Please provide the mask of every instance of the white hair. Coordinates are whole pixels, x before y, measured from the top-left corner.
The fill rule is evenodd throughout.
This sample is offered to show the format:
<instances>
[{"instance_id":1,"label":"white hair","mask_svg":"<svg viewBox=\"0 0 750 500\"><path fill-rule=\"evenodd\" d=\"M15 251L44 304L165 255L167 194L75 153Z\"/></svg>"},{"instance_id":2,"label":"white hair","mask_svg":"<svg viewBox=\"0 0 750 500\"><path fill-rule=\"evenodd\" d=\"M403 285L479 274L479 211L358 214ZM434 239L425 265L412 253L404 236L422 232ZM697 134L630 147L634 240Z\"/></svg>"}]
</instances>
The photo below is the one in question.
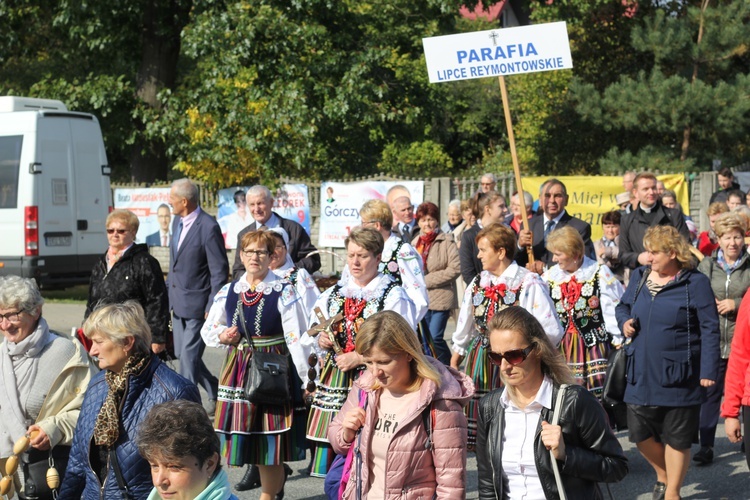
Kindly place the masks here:
<instances>
[{"instance_id":1,"label":"white hair","mask_svg":"<svg viewBox=\"0 0 750 500\"><path fill-rule=\"evenodd\" d=\"M0 307L7 309L11 309L16 307L20 310L32 313L40 312L40 309L44 302L35 280L28 278L23 278L13 275L9 275L0 277Z\"/></svg>"},{"instance_id":2,"label":"white hair","mask_svg":"<svg viewBox=\"0 0 750 500\"><path fill-rule=\"evenodd\" d=\"M187 178L176 179L172 184L172 188L174 189L176 195L187 200L189 203L197 205L199 204L199 191L197 185Z\"/></svg>"},{"instance_id":3,"label":"white hair","mask_svg":"<svg viewBox=\"0 0 750 500\"><path fill-rule=\"evenodd\" d=\"M255 185L248 190L246 194L246 199L252 197L256 197L260 196L264 198L264 199L268 201L272 201L273 197L271 191L266 187L262 185Z\"/></svg>"}]
</instances>

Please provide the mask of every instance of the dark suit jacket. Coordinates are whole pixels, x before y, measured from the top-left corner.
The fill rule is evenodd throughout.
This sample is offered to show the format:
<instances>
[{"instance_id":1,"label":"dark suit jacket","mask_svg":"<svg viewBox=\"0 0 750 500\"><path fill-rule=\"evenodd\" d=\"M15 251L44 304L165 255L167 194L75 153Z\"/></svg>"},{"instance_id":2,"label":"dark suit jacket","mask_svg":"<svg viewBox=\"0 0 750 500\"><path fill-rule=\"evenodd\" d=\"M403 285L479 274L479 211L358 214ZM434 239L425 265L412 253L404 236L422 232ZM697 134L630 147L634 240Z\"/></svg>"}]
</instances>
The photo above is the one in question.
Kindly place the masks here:
<instances>
[{"instance_id":1,"label":"dark suit jacket","mask_svg":"<svg viewBox=\"0 0 750 500\"><path fill-rule=\"evenodd\" d=\"M297 267L305 269L311 275L321 267L320 256L317 254L310 256L309 253L317 251L316 247L312 244L309 236L300 224L288 219L284 218L273 212L279 218L281 227L286 230L289 236L289 247L287 250L290 257ZM245 271L244 266L240 258L241 240L243 236L249 232L255 231L257 227L257 222L253 222L238 233L237 240L237 250L232 270L233 279L238 280Z\"/></svg>"},{"instance_id":2,"label":"dark suit jacket","mask_svg":"<svg viewBox=\"0 0 750 500\"><path fill-rule=\"evenodd\" d=\"M399 237L405 242L411 244L414 238L420 235L420 229L418 225L415 220L413 225L411 229L411 233L408 238L409 239L404 239L401 233L400 228L398 223L396 226L396 232Z\"/></svg>"},{"instance_id":3,"label":"dark suit jacket","mask_svg":"<svg viewBox=\"0 0 750 500\"><path fill-rule=\"evenodd\" d=\"M645 250L643 239L648 228L659 225L670 225L676 228L679 233L685 237L686 241L690 242L690 234L683 215L679 209L668 209L658 202L655 207L656 214L650 224L643 216L642 210L637 209L622 217L621 221L619 243L619 257L624 266L631 269L635 269L640 266L637 256Z\"/></svg>"},{"instance_id":4,"label":"dark suit jacket","mask_svg":"<svg viewBox=\"0 0 750 500\"><path fill-rule=\"evenodd\" d=\"M544 244L544 216L536 216L531 218L529 223L533 236L533 240L532 245L534 258L541 261L548 266L553 265L552 258L552 253L547 250ZM578 231L584 242L584 251L585 255L595 260L594 244L591 240L591 226L586 222L580 219L570 216L566 210L562 217L556 225L553 231L566 226L572 227ZM515 261L521 266L525 266L528 262L528 254L526 249L517 249Z\"/></svg>"},{"instance_id":5,"label":"dark suit jacket","mask_svg":"<svg viewBox=\"0 0 750 500\"><path fill-rule=\"evenodd\" d=\"M175 255L175 245L170 245L170 266L167 281L170 308L179 318L202 319L209 310L215 295L228 280L229 269L226 251L220 228L213 216L201 211L186 235L180 248ZM176 235L181 216L173 219L172 234Z\"/></svg>"},{"instance_id":6,"label":"dark suit jacket","mask_svg":"<svg viewBox=\"0 0 750 500\"><path fill-rule=\"evenodd\" d=\"M478 224L475 224L463 232L461 236L461 245L459 251L461 276L468 286L469 282L483 270L482 264L478 257L478 250L476 242L476 237L481 229Z\"/></svg>"},{"instance_id":7,"label":"dark suit jacket","mask_svg":"<svg viewBox=\"0 0 750 500\"><path fill-rule=\"evenodd\" d=\"M161 246L161 235L159 230L156 231L156 232L149 235L146 238L145 244L150 247L153 246Z\"/></svg>"}]
</instances>

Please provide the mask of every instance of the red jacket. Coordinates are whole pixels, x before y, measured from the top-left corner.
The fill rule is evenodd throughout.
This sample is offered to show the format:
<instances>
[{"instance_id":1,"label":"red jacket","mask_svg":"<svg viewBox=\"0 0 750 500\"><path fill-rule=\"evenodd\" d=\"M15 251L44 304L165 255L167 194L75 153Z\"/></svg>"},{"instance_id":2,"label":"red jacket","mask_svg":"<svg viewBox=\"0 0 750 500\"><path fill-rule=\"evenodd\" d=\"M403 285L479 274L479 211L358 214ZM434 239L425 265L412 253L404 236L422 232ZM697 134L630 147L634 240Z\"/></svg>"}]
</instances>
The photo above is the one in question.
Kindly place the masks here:
<instances>
[{"instance_id":1,"label":"red jacket","mask_svg":"<svg viewBox=\"0 0 750 500\"><path fill-rule=\"evenodd\" d=\"M718 242L715 243L711 241L708 231L704 231L699 234L698 238L697 247L700 252L705 256L711 256L714 251L719 248Z\"/></svg>"},{"instance_id":2,"label":"red jacket","mask_svg":"<svg viewBox=\"0 0 750 500\"><path fill-rule=\"evenodd\" d=\"M724 397L721 408L721 416L725 418L739 418L740 406L750 406L750 302L750 291L744 295L738 312L735 332L731 347L725 380Z\"/></svg>"}]
</instances>

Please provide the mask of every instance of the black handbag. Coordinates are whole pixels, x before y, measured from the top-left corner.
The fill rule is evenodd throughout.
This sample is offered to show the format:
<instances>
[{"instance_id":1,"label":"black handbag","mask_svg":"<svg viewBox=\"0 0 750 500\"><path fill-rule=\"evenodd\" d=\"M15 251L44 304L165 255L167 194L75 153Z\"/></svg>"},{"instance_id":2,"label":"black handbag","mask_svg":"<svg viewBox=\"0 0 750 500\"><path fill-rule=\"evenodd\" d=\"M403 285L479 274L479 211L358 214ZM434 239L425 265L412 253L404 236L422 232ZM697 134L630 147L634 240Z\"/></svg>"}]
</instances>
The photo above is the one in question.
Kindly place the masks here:
<instances>
[{"instance_id":1,"label":"black handbag","mask_svg":"<svg viewBox=\"0 0 750 500\"><path fill-rule=\"evenodd\" d=\"M624 347L619 349L612 349L608 355L606 374L602 397L603 402L612 405L623 402L626 386L626 363L627 361Z\"/></svg>"},{"instance_id":2,"label":"black handbag","mask_svg":"<svg viewBox=\"0 0 750 500\"><path fill-rule=\"evenodd\" d=\"M251 355L246 372L244 388L245 397L253 404L259 404L279 406L290 403L291 399L289 368L289 356L285 354L279 354L267 352L260 352L256 350L252 339L252 335L245 331L245 321L241 301L238 300L237 308L238 312L235 317L239 316L242 318L241 327L251 350Z\"/></svg>"},{"instance_id":3,"label":"black handbag","mask_svg":"<svg viewBox=\"0 0 750 500\"><path fill-rule=\"evenodd\" d=\"M21 456L21 465L24 477L24 487L23 498L27 500L50 500L54 499L53 492L49 487L47 481L47 471L53 466L58 472L61 485L68 464L71 447L59 445L48 451L43 451L31 448Z\"/></svg>"}]
</instances>

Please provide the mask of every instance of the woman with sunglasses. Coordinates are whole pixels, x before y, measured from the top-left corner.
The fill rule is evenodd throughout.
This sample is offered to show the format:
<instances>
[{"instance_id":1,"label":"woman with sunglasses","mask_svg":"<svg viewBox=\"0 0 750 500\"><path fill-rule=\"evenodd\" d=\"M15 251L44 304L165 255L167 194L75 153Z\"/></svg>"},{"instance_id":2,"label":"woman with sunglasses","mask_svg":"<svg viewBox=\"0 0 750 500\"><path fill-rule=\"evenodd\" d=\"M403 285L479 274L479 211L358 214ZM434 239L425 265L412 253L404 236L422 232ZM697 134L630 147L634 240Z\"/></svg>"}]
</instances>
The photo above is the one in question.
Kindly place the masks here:
<instances>
[{"instance_id":1,"label":"woman with sunglasses","mask_svg":"<svg viewBox=\"0 0 750 500\"><path fill-rule=\"evenodd\" d=\"M558 499L559 493L554 474L551 454L556 461L567 498L602 498L597 482L618 482L628 473L628 463L620 445L610 428L606 414L596 398L582 386L576 384L564 358L533 314L520 307L506 308L494 316L488 324L489 344L488 358L499 368L505 387L491 392L480 401L476 452L480 499L531 498ZM566 388L558 408L557 397L561 384L573 384ZM558 425L551 425L553 412L560 412Z\"/></svg>"},{"instance_id":2,"label":"woman with sunglasses","mask_svg":"<svg viewBox=\"0 0 750 500\"><path fill-rule=\"evenodd\" d=\"M361 488L361 498L464 498L466 484L466 450L467 423L463 408L473 392L473 385L467 376L444 365L436 359L422 354L419 343L409 324L394 311L382 311L368 318L359 330L355 351L363 357L367 370L354 384L346 402L328 429L328 437L337 453L345 455L353 445L358 447L362 460L359 467L355 465L341 499L359 498L355 492Z\"/></svg>"},{"instance_id":3,"label":"woman with sunglasses","mask_svg":"<svg viewBox=\"0 0 750 500\"><path fill-rule=\"evenodd\" d=\"M331 336L324 332L317 335L318 354L323 363L318 386L313 399L307 429L307 437L317 445L311 475L325 478L335 456L328 440L328 430L330 423L342 407L353 384L364 368L364 359L355 349L355 344L360 327L367 318L382 310L394 311L403 317L412 329L416 329L417 320L414 305L404 290L393 278L378 271L385 242L380 232L372 228L359 227L352 229L345 241L350 277L346 281L342 280L321 294L316 304L326 318L334 318L340 314L340 319L333 323ZM319 323L320 319L313 313L311 323Z\"/></svg>"},{"instance_id":4,"label":"woman with sunglasses","mask_svg":"<svg viewBox=\"0 0 750 500\"><path fill-rule=\"evenodd\" d=\"M610 346L619 347L624 340L617 323L615 308L624 292L624 288L607 266L585 256L584 242L578 231L568 225L550 233L547 239L547 248L552 254L555 265L547 270L542 277L550 284L551 296L565 331L560 348L578 384L583 385L600 400L602 395Z\"/></svg>"},{"instance_id":5,"label":"woman with sunglasses","mask_svg":"<svg viewBox=\"0 0 750 500\"><path fill-rule=\"evenodd\" d=\"M487 325L494 315L508 307L519 306L531 312L539 319L554 345L558 344L563 332L545 283L534 273L516 264L513 260L516 249L516 236L511 228L495 222L481 230L476 237L479 258L482 263L484 270L470 282L464 294L456 329L452 337L453 347L451 366L457 370L464 359L468 357L465 370L475 384L476 393L467 408L469 427L468 446L473 448L476 438L476 423L479 400L488 392L501 386L500 370L489 363L486 353L488 348Z\"/></svg>"},{"instance_id":6,"label":"woman with sunglasses","mask_svg":"<svg viewBox=\"0 0 750 500\"><path fill-rule=\"evenodd\" d=\"M109 248L96 263L91 274L87 306L84 315L85 320L97 308L104 305L122 303L131 300L137 301L144 310L148 324L152 333L152 352L159 353L166 349L169 315L168 294L160 264L149 252L147 245L134 243L139 226L139 220L134 213L124 209L115 209L107 217L105 223Z\"/></svg>"},{"instance_id":7,"label":"woman with sunglasses","mask_svg":"<svg viewBox=\"0 0 750 500\"><path fill-rule=\"evenodd\" d=\"M306 454L303 432L305 422L304 399L308 379L308 357L312 352L312 340L305 335L307 311L294 286L287 280L280 279L269 269L277 240L268 231L254 231L243 235L239 249L245 272L240 279L224 286L216 296L201 333L207 346L227 348L227 352L220 378L215 424L229 466L253 464L258 467L261 486L260 500L282 499L284 495L285 473L284 462L303 460ZM290 365L292 397L276 406L250 403L244 393L248 365L254 351L291 355Z\"/></svg>"}]
</instances>

